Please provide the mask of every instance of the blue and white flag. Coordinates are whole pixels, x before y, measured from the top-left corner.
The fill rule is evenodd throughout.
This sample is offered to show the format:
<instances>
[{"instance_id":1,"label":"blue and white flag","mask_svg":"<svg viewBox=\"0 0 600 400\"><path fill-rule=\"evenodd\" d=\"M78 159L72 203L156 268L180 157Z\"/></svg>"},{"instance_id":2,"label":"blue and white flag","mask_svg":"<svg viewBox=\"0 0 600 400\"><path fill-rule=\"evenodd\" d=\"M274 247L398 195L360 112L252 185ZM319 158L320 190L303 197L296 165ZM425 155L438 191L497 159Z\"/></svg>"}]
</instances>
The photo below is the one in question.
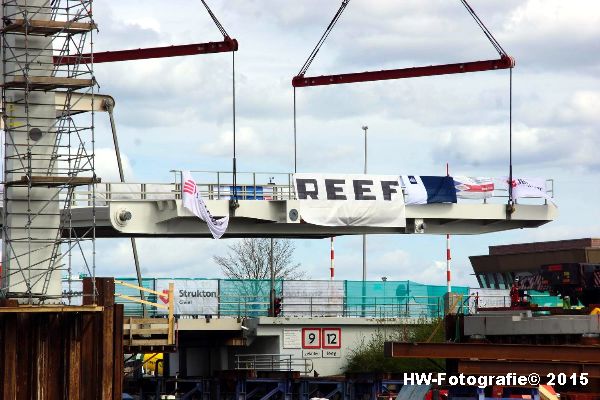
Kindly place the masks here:
<instances>
[{"instance_id":1,"label":"blue and white flag","mask_svg":"<svg viewBox=\"0 0 600 400\"><path fill-rule=\"evenodd\" d=\"M210 213L197 188L196 183L189 171L183 171L182 174L183 187L182 191L183 205L194 214L202 220L206 222L213 238L218 239L224 234L227 228L229 219L228 216L218 219L214 218Z\"/></svg>"},{"instance_id":2,"label":"blue and white flag","mask_svg":"<svg viewBox=\"0 0 600 400\"><path fill-rule=\"evenodd\" d=\"M401 176L406 195L405 204L409 205L412 204L449 203L457 203L456 191L453 178L449 176L422 176L404 175Z\"/></svg>"}]
</instances>

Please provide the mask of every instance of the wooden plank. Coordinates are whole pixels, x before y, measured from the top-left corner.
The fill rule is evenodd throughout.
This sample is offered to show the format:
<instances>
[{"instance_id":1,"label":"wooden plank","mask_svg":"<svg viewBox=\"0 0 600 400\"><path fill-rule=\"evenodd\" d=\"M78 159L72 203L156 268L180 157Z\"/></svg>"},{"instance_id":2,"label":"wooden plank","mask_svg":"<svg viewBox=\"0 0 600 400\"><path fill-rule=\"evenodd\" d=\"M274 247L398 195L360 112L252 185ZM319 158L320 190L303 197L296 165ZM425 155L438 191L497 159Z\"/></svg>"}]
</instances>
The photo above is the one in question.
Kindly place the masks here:
<instances>
[{"instance_id":1,"label":"wooden plank","mask_svg":"<svg viewBox=\"0 0 600 400\"><path fill-rule=\"evenodd\" d=\"M101 306L20 306L16 307L0 307L0 313L52 313L89 312L101 312L104 308Z\"/></svg>"},{"instance_id":2,"label":"wooden plank","mask_svg":"<svg viewBox=\"0 0 600 400\"><path fill-rule=\"evenodd\" d=\"M81 362L81 332L83 315L73 315L72 322L68 328L68 338L69 342L68 353L68 364L67 373L68 377L67 398L71 400L80 400L81 398Z\"/></svg>"},{"instance_id":3,"label":"wooden plank","mask_svg":"<svg viewBox=\"0 0 600 400\"><path fill-rule=\"evenodd\" d=\"M5 367L4 363L5 357L5 348L4 350L6 340L5 337L5 324L4 319L5 321L5 316L0 314L0 395L4 395L4 371Z\"/></svg>"},{"instance_id":4,"label":"wooden plank","mask_svg":"<svg viewBox=\"0 0 600 400\"><path fill-rule=\"evenodd\" d=\"M169 286L169 292L168 315L169 329L168 336L168 340L169 344L175 344L174 327L174 283L170 281Z\"/></svg>"},{"instance_id":5,"label":"wooden plank","mask_svg":"<svg viewBox=\"0 0 600 400\"><path fill-rule=\"evenodd\" d=\"M138 345L134 346L130 346L125 344L123 347L125 353L131 354L136 353L172 353L177 352L177 347L173 345L165 345L143 346Z\"/></svg>"},{"instance_id":6,"label":"wooden plank","mask_svg":"<svg viewBox=\"0 0 600 400\"><path fill-rule=\"evenodd\" d=\"M25 76L7 76L3 86L8 89L17 88L25 88L29 87L30 90L52 90L57 88L70 89L81 89L87 87L93 86L94 82L92 79L86 79L62 77L42 76L30 76L26 78Z\"/></svg>"},{"instance_id":7,"label":"wooden plank","mask_svg":"<svg viewBox=\"0 0 600 400\"><path fill-rule=\"evenodd\" d=\"M68 33L70 34L85 33L97 28L96 23L89 23L70 21L44 20L36 20L32 19L28 20L28 25L25 19L15 19L3 29L0 32L14 32L25 33L27 28L27 33L31 34L35 34L37 33L45 35L60 33Z\"/></svg>"},{"instance_id":8,"label":"wooden plank","mask_svg":"<svg viewBox=\"0 0 600 400\"><path fill-rule=\"evenodd\" d=\"M24 399L32 398L35 389L36 379L34 366L37 361L36 356L37 352L36 347L36 340L38 333L35 325L32 321L32 315L28 314L16 314L15 319L14 326L18 332L22 332L22 334L18 335L16 344L17 348L22 349L17 355L17 362L16 366L17 370L17 399Z\"/></svg>"},{"instance_id":9,"label":"wooden plank","mask_svg":"<svg viewBox=\"0 0 600 400\"><path fill-rule=\"evenodd\" d=\"M159 308L167 309L169 305L165 305L158 303L156 303L145 300L140 299L126 295L116 293L115 296L123 299L138 303L146 304Z\"/></svg>"},{"instance_id":10,"label":"wooden plank","mask_svg":"<svg viewBox=\"0 0 600 400\"><path fill-rule=\"evenodd\" d=\"M113 400L121 400L123 391L124 363L123 331L124 307L122 304L114 304L114 316L113 349L114 353L113 372Z\"/></svg>"},{"instance_id":11,"label":"wooden plank","mask_svg":"<svg viewBox=\"0 0 600 400\"><path fill-rule=\"evenodd\" d=\"M44 384L46 396L41 398L49 400L63 400L62 392L64 385L63 375L65 360L65 354L63 350L68 342L63 341L63 326L69 323L68 318L63 318L67 315L59 313L42 315L38 314L33 316L37 318L42 317L47 317L47 323L44 328L44 351L45 357L44 370L44 375L46 380Z\"/></svg>"},{"instance_id":12,"label":"wooden plank","mask_svg":"<svg viewBox=\"0 0 600 400\"><path fill-rule=\"evenodd\" d=\"M125 328L124 330L124 334L127 335L131 334L132 335L153 335L153 334L157 335L161 334L164 335L168 335L169 331L170 331L169 327L165 327L167 328L135 328L129 329Z\"/></svg>"},{"instance_id":13,"label":"wooden plank","mask_svg":"<svg viewBox=\"0 0 600 400\"><path fill-rule=\"evenodd\" d=\"M131 341L130 346L154 346L169 345L168 340L166 339L135 339Z\"/></svg>"},{"instance_id":14,"label":"wooden plank","mask_svg":"<svg viewBox=\"0 0 600 400\"><path fill-rule=\"evenodd\" d=\"M3 343L0 344L3 346L3 359L0 360L3 364L3 374L2 378L3 382L3 399L17 399L17 348L17 329L15 329L17 318L17 316L6 316L2 319L3 325L1 328L3 331Z\"/></svg>"},{"instance_id":15,"label":"wooden plank","mask_svg":"<svg viewBox=\"0 0 600 400\"><path fill-rule=\"evenodd\" d=\"M107 307L103 313L102 346L102 363L101 365L102 369L101 373L102 377L102 399L111 399L113 396L113 386L112 384L114 376L113 366L114 358L113 346L114 336L114 321L113 316L114 307ZM122 360L118 360L118 362L122 362Z\"/></svg>"},{"instance_id":16,"label":"wooden plank","mask_svg":"<svg viewBox=\"0 0 600 400\"><path fill-rule=\"evenodd\" d=\"M95 373L94 350L94 344L95 321L98 317L98 314L88 314L82 314L81 336L80 381L80 399L95 399L95 388L97 381Z\"/></svg>"},{"instance_id":17,"label":"wooden plank","mask_svg":"<svg viewBox=\"0 0 600 400\"><path fill-rule=\"evenodd\" d=\"M144 324L161 325L165 325L169 323L168 319L166 318L140 318L130 317L128 321L130 325L139 325Z\"/></svg>"},{"instance_id":18,"label":"wooden plank","mask_svg":"<svg viewBox=\"0 0 600 400\"><path fill-rule=\"evenodd\" d=\"M101 182L101 178L87 177L79 177L57 176L20 176L22 177L18 180L6 182L6 186L26 186L30 185L35 187L38 186L43 186L54 187L64 185L75 186L96 184Z\"/></svg>"},{"instance_id":19,"label":"wooden plank","mask_svg":"<svg viewBox=\"0 0 600 400\"><path fill-rule=\"evenodd\" d=\"M135 289L139 291L139 290L160 296L164 296L166 294L165 293L142 287L118 280L115 280L115 284L121 285L122 286L129 287Z\"/></svg>"}]
</instances>

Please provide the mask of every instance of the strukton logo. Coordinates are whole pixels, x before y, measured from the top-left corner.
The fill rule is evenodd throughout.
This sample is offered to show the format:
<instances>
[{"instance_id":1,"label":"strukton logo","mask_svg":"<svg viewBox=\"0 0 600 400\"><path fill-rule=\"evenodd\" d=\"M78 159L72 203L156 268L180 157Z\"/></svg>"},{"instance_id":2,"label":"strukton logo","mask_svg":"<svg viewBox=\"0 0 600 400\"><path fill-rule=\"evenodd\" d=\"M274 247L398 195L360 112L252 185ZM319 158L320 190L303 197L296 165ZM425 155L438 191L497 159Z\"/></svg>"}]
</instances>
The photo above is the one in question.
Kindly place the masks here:
<instances>
[{"instance_id":1,"label":"strukton logo","mask_svg":"<svg viewBox=\"0 0 600 400\"><path fill-rule=\"evenodd\" d=\"M195 290L179 290L179 297L178 304L182 305L187 304L192 304L195 299L212 298L217 298L217 291L208 291L197 289Z\"/></svg>"},{"instance_id":2,"label":"strukton logo","mask_svg":"<svg viewBox=\"0 0 600 400\"><path fill-rule=\"evenodd\" d=\"M166 304L169 302L169 294L168 290L164 289L165 290L162 290L163 295L160 295L159 297L162 302Z\"/></svg>"}]
</instances>

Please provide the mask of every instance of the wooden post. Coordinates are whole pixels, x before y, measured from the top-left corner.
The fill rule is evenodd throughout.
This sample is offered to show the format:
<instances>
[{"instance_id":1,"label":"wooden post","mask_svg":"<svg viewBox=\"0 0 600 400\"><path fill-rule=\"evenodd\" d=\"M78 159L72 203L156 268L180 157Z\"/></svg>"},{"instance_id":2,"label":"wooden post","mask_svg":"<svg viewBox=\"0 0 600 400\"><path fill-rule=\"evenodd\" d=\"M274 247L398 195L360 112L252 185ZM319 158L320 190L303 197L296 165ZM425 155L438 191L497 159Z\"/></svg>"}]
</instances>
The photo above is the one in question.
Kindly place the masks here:
<instances>
[{"instance_id":1,"label":"wooden post","mask_svg":"<svg viewBox=\"0 0 600 400\"><path fill-rule=\"evenodd\" d=\"M113 341L114 351L113 374L113 400L121 400L122 396L123 384L124 357L123 342L124 312L124 304L114 304L114 334Z\"/></svg>"},{"instance_id":2,"label":"wooden post","mask_svg":"<svg viewBox=\"0 0 600 400\"><path fill-rule=\"evenodd\" d=\"M17 399L17 371L15 367L17 364L17 329L13 329L16 324L16 315L8 315L3 317L3 324L2 328L4 332L2 345L4 348L3 360L0 360L4 365L3 368L3 399Z\"/></svg>"},{"instance_id":3,"label":"wooden post","mask_svg":"<svg viewBox=\"0 0 600 400\"><path fill-rule=\"evenodd\" d=\"M169 326L168 335L168 344L170 345L174 344L174 283L170 281L168 292L169 290L168 319Z\"/></svg>"}]
</instances>

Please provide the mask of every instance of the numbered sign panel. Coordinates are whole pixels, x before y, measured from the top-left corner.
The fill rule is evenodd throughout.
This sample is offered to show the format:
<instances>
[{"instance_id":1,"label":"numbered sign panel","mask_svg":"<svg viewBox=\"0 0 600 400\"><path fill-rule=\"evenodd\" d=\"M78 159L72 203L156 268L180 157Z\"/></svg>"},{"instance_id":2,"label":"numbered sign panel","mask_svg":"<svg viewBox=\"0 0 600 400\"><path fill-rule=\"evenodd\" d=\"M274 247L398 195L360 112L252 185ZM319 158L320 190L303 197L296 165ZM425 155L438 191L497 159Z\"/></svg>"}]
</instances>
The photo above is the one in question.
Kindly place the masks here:
<instances>
[{"instance_id":1,"label":"numbered sign panel","mask_svg":"<svg viewBox=\"0 0 600 400\"><path fill-rule=\"evenodd\" d=\"M321 349L321 328L302 328L302 349Z\"/></svg>"},{"instance_id":2,"label":"numbered sign panel","mask_svg":"<svg viewBox=\"0 0 600 400\"><path fill-rule=\"evenodd\" d=\"M322 328L322 349L341 349L341 328Z\"/></svg>"}]
</instances>

